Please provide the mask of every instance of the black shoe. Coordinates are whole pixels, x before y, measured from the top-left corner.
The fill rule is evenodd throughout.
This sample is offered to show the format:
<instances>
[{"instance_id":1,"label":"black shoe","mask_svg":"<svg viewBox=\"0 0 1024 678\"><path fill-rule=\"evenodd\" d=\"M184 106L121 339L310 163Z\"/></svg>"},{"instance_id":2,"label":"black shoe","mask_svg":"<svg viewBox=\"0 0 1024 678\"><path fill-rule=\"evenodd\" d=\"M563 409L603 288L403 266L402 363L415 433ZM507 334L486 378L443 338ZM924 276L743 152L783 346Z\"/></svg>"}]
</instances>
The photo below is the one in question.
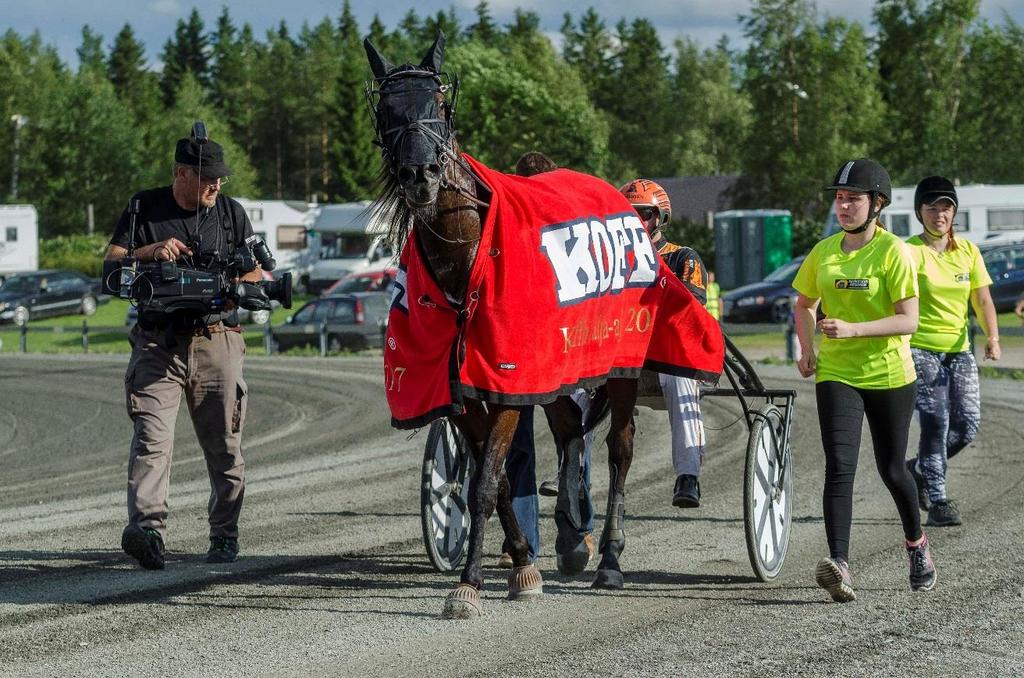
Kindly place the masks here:
<instances>
[{"instance_id":1,"label":"black shoe","mask_svg":"<svg viewBox=\"0 0 1024 678\"><path fill-rule=\"evenodd\" d=\"M553 479L547 480L540 483L538 490L539 495L549 497L558 497L558 485L559 479L557 474Z\"/></svg>"},{"instance_id":2,"label":"black shoe","mask_svg":"<svg viewBox=\"0 0 1024 678\"><path fill-rule=\"evenodd\" d=\"M210 546L206 559L206 563L228 563L237 561L239 549L237 538L227 537L210 537Z\"/></svg>"},{"instance_id":3,"label":"black shoe","mask_svg":"<svg viewBox=\"0 0 1024 678\"><path fill-rule=\"evenodd\" d=\"M949 499L933 502L928 511L926 525L931 526L955 526L961 524L961 516L955 504Z\"/></svg>"},{"instance_id":4,"label":"black shoe","mask_svg":"<svg viewBox=\"0 0 1024 678\"><path fill-rule=\"evenodd\" d=\"M165 569L164 546L161 536L154 528L142 528L137 525L133 524L128 526L123 530L121 543L123 551L137 560L142 568L152 570Z\"/></svg>"},{"instance_id":5,"label":"black shoe","mask_svg":"<svg viewBox=\"0 0 1024 678\"><path fill-rule=\"evenodd\" d=\"M919 506L922 511L928 511L931 507L931 502L928 493L927 486L923 477L916 469L917 458L911 458L906 461L906 465L908 470L915 482L918 496L918 500Z\"/></svg>"},{"instance_id":6,"label":"black shoe","mask_svg":"<svg viewBox=\"0 0 1024 678\"><path fill-rule=\"evenodd\" d=\"M673 506L681 508L698 508L700 505L700 489L699 482L696 476L687 474L681 474L677 478L672 502Z\"/></svg>"}]
</instances>

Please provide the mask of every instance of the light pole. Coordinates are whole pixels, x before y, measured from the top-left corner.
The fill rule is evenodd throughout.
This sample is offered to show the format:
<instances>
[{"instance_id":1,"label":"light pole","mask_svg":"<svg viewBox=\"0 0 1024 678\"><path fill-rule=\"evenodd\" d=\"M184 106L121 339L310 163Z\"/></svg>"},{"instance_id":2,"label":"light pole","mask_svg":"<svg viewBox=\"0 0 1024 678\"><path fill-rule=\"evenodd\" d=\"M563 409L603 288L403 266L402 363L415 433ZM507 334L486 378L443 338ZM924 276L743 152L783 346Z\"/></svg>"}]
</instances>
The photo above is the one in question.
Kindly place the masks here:
<instances>
[{"instance_id":1,"label":"light pole","mask_svg":"<svg viewBox=\"0 0 1024 678\"><path fill-rule=\"evenodd\" d=\"M11 120L14 124L14 131L12 157L11 192L11 197L12 201L17 200L18 178L19 148L19 141L20 131L29 121L28 117L20 114L15 114L11 116Z\"/></svg>"},{"instance_id":2,"label":"light pole","mask_svg":"<svg viewBox=\"0 0 1024 678\"><path fill-rule=\"evenodd\" d=\"M799 146L799 99L808 99L808 93L797 84L790 82L784 82L784 87L793 94L792 105L792 122L793 144Z\"/></svg>"}]
</instances>

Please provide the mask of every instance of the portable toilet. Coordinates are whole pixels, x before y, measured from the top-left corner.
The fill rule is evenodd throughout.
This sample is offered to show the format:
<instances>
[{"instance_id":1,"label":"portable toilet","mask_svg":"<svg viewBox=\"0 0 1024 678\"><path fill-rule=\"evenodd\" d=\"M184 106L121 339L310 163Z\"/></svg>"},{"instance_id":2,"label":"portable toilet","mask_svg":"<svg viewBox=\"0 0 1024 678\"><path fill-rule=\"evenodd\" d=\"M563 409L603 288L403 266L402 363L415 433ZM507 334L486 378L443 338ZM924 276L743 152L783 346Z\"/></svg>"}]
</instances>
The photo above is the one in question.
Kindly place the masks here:
<instances>
[{"instance_id":1,"label":"portable toilet","mask_svg":"<svg viewBox=\"0 0 1024 678\"><path fill-rule=\"evenodd\" d=\"M719 212L714 215L715 267L716 279L722 289L733 289L751 283L758 282L792 258L792 216L788 210L763 209L759 210L734 210Z\"/></svg>"}]
</instances>

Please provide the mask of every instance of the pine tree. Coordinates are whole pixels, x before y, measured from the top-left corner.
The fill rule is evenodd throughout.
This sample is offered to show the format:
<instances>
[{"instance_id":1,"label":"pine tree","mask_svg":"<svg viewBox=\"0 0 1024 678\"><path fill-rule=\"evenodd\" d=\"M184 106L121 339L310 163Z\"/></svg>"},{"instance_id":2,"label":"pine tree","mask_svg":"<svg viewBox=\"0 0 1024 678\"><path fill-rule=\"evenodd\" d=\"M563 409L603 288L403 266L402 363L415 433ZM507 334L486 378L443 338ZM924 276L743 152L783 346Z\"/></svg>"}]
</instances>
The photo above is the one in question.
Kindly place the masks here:
<instances>
[{"instance_id":1,"label":"pine tree","mask_svg":"<svg viewBox=\"0 0 1024 678\"><path fill-rule=\"evenodd\" d=\"M82 44L75 50L79 60L79 73L90 72L96 74L105 74L105 59L102 44L102 36L93 32L87 24L82 27Z\"/></svg>"},{"instance_id":2,"label":"pine tree","mask_svg":"<svg viewBox=\"0 0 1024 678\"><path fill-rule=\"evenodd\" d=\"M380 156L373 143L374 135L372 124L363 95L364 84L369 72L359 30L347 0L338 26L341 49L339 70L335 81L332 122L332 138L330 142L330 157L337 173L329 181L331 198L342 201L369 198L379 166Z\"/></svg>"},{"instance_id":3,"label":"pine tree","mask_svg":"<svg viewBox=\"0 0 1024 678\"><path fill-rule=\"evenodd\" d=\"M165 104L171 105L185 73L190 73L204 89L209 87L208 41L204 33L204 25L198 11L193 9L187 21L179 20L176 25L174 38L165 43L161 58L164 66L160 85Z\"/></svg>"},{"instance_id":4,"label":"pine tree","mask_svg":"<svg viewBox=\"0 0 1024 678\"><path fill-rule=\"evenodd\" d=\"M477 18L475 23L470 26L467 30L467 38L478 40L485 44L494 44L494 42L500 35L500 30L494 21L491 15L489 5L486 0L481 0L474 9Z\"/></svg>"}]
</instances>

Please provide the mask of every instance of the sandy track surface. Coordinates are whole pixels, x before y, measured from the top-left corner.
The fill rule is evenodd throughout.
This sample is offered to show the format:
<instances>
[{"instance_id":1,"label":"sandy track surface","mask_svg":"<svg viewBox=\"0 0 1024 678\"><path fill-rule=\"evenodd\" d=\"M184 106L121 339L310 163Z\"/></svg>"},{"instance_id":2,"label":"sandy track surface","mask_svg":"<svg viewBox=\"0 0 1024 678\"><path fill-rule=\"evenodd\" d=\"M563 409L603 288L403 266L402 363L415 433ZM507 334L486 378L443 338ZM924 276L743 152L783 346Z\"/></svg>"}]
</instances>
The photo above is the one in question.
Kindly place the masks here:
<instances>
[{"instance_id":1,"label":"sandy track surface","mask_svg":"<svg viewBox=\"0 0 1024 678\"><path fill-rule=\"evenodd\" d=\"M799 389L794 437L796 511L792 540L784 571L773 584L758 583L749 571L742 530L742 468L746 434L733 401L718 399L705 405L710 447L702 479L704 505L683 512L670 506L673 478L665 413L642 409L627 498L626 590L609 593L589 589L594 564L579 578L562 577L554 570L552 500L542 498L544 598L532 603L508 603L504 571L488 569L483 618L469 623L440 620L443 598L458 578L430 568L419 535L419 479L425 430L413 437L389 428L377 359L249 359L246 370L251 396L245 441L248 487L242 518L241 560L216 567L205 563L208 480L187 414L180 413L172 479L168 566L163 572L142 571L119 550L129 429L121 383L126 357L0 357L0 676L255 675L294 676L455 675L740 675L825 674L1012 675L1024 668L1024 400L1017 382L984 382L982 436L950 466L950 488L964 515L963 527L929 529L940 577L932 593L910 593L896 510L874 469L866 432L857 483L851 560L859 600L849 605L832 604L813 584L813 565L826 551L820 504L823 467L812 388L786 368L762 368L768 385ZM550 435L538 428L539 476L554 472ZM607 478L603 449L595 457L595 500L603 511ZM493 563L501 540L497 521L490 521L487 563Z\"/></svg>"}]
</instances>

